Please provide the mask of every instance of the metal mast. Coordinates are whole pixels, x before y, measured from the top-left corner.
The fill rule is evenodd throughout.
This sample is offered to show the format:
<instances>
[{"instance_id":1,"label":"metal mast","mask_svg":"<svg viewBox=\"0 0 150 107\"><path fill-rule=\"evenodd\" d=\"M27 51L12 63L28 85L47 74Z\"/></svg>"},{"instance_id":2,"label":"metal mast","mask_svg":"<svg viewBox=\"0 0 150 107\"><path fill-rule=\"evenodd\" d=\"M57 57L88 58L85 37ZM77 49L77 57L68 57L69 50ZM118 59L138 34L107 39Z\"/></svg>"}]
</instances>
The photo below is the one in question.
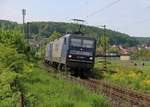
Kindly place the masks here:
<instances>
[{"instance_id":1,"label":"metal mast","mask_svg":"<svg viewBox=\"0 0 150 107\"><path fill-rule=\"evenodd\" d=\"M25 36L25 20L26 10L24 9L22 9L23 22L23 33Z\"/></svg>"},{"instance_id":2,"label":"metal mast","mask_svg":"<svg viewBox=\"0 0 150 107\"><path fill-rule=\"evenodd\" d=\"M106 41L107 43L106 36L106 25L102 26L103 28L104 41L104 66L103 67L104 71L107 71L107 45Z\"/></svg>"}]
</instances>

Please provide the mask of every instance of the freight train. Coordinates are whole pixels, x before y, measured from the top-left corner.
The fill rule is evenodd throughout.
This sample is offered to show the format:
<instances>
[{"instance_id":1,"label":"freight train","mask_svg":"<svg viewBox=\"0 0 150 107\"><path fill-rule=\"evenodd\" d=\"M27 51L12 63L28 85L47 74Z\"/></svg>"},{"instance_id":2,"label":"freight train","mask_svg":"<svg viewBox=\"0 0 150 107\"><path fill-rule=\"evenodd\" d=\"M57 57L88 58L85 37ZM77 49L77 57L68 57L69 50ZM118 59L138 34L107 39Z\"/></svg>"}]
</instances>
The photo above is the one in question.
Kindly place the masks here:
<instances>
[{"instance_id":1,"label":"freight train","mask_svg":"<svg viewBox=\"0 0 150 107\"><path fill-rule=\"evenodd\" d=\"M66 34L59 38L49 43L46 48L45 61L47 63L59 69L64 69L70 72L71 72L71 74L78 76L84 75L88 75L92 70L94 66L95 59L96 45L96 39L92 37L86 36L84 34L76 33L68 33L70 34Z\"/></svg>"}]
</instances>

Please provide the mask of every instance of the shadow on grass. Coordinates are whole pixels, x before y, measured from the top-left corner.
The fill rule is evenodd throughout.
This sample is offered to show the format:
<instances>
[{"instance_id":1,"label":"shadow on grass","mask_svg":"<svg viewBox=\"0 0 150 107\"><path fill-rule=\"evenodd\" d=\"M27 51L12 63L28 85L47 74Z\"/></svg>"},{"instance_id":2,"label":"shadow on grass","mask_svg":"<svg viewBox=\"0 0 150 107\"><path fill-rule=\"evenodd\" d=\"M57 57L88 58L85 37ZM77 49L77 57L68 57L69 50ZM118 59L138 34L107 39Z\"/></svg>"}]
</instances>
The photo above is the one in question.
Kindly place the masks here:
<instances>
[{"instance_id":1,"label":"shadow on grass","mask_svg":"<svg viewBox=\"0 0 150 107\"><path fill-rule=\"evenodd\" d=\"M112 70L110 70L110 69L106 71L107 70L102 69L94 68L93 72L91 73L91 77L95 79L100 79L101 80L105 78L105 75L103 74L107 73L111 74L118 73L116 71Z\"/></svg>"},{"instance_id":2,"label":"shadow on grass","mask_svg":"<svg viewBox=\"0 0 150 107\"><path fill-rule=\"evenodd\" d=\"M99 61L96 63L96 67L94 68L92 74L91 72L91 77L95 79L100 79L101 80L105 78L105 74L104 76L105 73L113 74L118 72L112 67L112 63L108 61L107 62L107 69L104 69L103 67L104 61Z\"/></svg>"}]
</instances>

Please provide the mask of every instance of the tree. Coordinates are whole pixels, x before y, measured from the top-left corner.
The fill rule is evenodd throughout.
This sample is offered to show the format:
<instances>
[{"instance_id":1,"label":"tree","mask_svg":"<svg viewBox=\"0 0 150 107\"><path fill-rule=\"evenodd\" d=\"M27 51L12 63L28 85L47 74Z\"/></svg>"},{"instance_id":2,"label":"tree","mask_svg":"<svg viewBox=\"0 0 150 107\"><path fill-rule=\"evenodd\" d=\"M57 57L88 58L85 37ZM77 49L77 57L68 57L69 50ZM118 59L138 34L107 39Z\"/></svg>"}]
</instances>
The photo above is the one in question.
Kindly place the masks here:
<instances>
[{"instance_id":1,"label":"tree","mask_svg":"<svg viewBox=\"0 0 150 107\"><path fill-rule=\"evenodd\" d=\"M134 53L134 56L143 57L150 57L150 50L142 49Z\"/></svg>"},{"instance_id":2,"label":"tree","mask_svg":"<svg viewBox=\"0 0 150 107\"><path fill-rule=\"evenodd\" d=\"M18 100L20 96L24 91L23 81L27 78L28 78L28 75L32 70L31 66L27 59L27 57L25 54L26 47L26 43L23 37L19 32L12 30L6 30L0 29L0 88L0 106L5 107L15 107L17 106L19 101Z\"/></svg>"},{"instance_id":3,"label":"tree","mask_svg":"<svg viewBox=\"0 0 150 107\"><path fill-rule=\"evenodd\" d=\"M53 40L57 39L61 37L61 34L57 32L53 32L53 34L48 38L48 42L55 41Z\"/></svg>"},{"instance_id":4,"label":"tree","mask_svg":"<svg viewBox=\"0 0 150 107\"><path fill-rule=\"evenodd\" d=\"M18 52L23 53L27 50L26 47L27 49L26 39L25 41L24 37L21 32L14 30L8 30L0 29L0 43L4 44L3 45L12 47L17 49Z\"/></svg>"},{"instance_id":5,"label":"tree","mask_svg":"<svg viewBox=\"0 0 150 107\"><path fill-rule=\"evenodd\" d=\"M120 49L116 48L110 46L110 49L109 47L108 52L113 53L119 54L119 50Z\"/></svg>"},{"instance_id":6,"label":"tree","mask_svg":"<svg viewBox=\"0 0 150 107\"><path fill-rule=\"evenodd\" d=\"M101 36L100 41L100 45L102 48L102 52L104 55L105 48L108 48L109 42L108 44L109 38L105 36Z\"/></svg>"}]
</instances>

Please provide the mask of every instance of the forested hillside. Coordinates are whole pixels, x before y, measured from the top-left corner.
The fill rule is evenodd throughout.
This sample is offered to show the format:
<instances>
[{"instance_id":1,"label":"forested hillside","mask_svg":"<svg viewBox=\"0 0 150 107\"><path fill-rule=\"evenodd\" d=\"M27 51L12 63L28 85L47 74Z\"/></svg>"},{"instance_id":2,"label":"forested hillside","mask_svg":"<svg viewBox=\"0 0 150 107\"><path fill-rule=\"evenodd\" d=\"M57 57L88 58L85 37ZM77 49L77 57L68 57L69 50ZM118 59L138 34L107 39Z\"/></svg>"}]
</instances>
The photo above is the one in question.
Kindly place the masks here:
<instances>
[{"instance_id":1,"label":"forested hillside","mask_svg":"<svg viewBox=\"0 0 150 107\"><path fill-rule=\"evenodd\" d=\"M135 39L141 44L145 44L150 45L150 37L136 37Z\"/></svg>"},{"instance_id":2,"label":"forested hillside","mask_svg":"<svg viewBox=\"0 0 150 107\"><path fill-rule=\"evenodd\" d=\"M79 25L71 23L55 22L30 22L28 25L29 30L31 35L34 36L36 35L44 37L49 37L54 31L63 34L67 32L73 32L78 31ZM108 30L106 31L106 35L109 39L109 43L112 45L113 44L117 44L117 45L121 44L127 46L133 46L139 43L138 42L135 38L129 36L129 35L122 33L110 30ZM97 38L98 40L103 34L103 29L97 27L89 26L83 26L82 29L83 32L91 36L93 36ZM21 31L22 25L20 24L18 24L14 22L7 21L1 20L0 22L0 26L1 28L10 29L20 29Z\"/></svg>"},{"instance_id":3,"label":"forested hillside","mask_svg":"<svg viewBox=\"0 0 150 107\"><path fill-rule=\"evenodd\" d=\"M14 29L18 24L15 22L4 20L0 20L0 28L9 29Z\"/></svg>"}]
</instances>

